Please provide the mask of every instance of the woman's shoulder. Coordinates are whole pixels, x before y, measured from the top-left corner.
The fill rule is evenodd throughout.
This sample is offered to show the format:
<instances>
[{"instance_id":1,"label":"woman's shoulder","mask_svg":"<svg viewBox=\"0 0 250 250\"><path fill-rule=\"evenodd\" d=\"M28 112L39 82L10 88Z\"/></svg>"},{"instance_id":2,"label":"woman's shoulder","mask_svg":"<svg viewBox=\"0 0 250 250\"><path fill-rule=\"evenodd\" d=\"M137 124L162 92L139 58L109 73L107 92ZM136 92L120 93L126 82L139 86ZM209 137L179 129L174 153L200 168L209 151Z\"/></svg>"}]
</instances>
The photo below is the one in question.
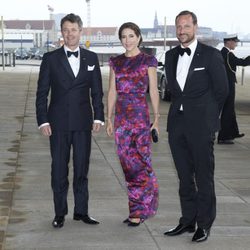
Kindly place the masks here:
<instances>
[{"instance_id":1,"label":"woman's shoulder","mask_svg":"<svg viewBox=\"0 0 250 250\"><path fill-rule=\"evenodd\" d=\"M157 67L158 62L155 56L153 55L152 55L142 52L142 56L144 57L146 62L149 66L156 67Z\"/></svg>"},{"instance_id":2,"label":"woman's shoulder","mask_svg":"<svg viewBox=\"0 0 250 250\"><path fill-rule=\"evenodd\" d=\"M124 58L124 54L125 53L113 56L110 57L110 61L119 61L123 59Z\"/></svg>"},{"instance_id":3,"label":"woman's shoulder","mask_svg":"<svg viewBox=\"0 0 250 250\"><path fill-rule=\"evenodd\" d=\"M114 68L115 66L116 64L116 66L121 64L125 57L124 54L119 54L121 55L111 56L109 59L109 65Z\"/></svg>"}]
</instances>

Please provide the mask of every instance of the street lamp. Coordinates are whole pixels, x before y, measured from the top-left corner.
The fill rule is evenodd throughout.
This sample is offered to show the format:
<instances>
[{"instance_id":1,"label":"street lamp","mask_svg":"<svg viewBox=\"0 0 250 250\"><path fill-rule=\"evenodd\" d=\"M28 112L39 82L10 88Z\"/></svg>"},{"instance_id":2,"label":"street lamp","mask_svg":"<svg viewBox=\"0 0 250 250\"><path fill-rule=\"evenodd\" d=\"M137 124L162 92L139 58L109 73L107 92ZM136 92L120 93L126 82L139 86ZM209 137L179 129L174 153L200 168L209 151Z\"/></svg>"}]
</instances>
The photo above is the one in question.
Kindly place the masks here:
<instances>
[{"instance_id":1,"label":"street lamp","mask_svg":"<svg viewBox=\"0 0 250 250\"><path fill-rule=\"evenodd\" d=\"M23 57L23 46L22 33L21 36L21 60Z\"/></svg>"},{"instance_id":2,"label":"street lamp","mask_svg":"<svg viewBox=\"0 0 250 250\"><path fill-rule=\"evenodd\" d=\"M3 70L5 70L5 59L4 54L5 56L4 50L5 52L4 47L4 31L3 20L3 16L1 16L1 26L2 40L2 62Z\"/></svg>"},{"instance_id":3,"label":"street lamp","mask_svg":"<svg viewBox=\"0 0 250 250\"><path fill-rule=\"evenodd\" d=\"M49 50L49 32L47 32L47 53Z\"/></svg>"}]
</instances>

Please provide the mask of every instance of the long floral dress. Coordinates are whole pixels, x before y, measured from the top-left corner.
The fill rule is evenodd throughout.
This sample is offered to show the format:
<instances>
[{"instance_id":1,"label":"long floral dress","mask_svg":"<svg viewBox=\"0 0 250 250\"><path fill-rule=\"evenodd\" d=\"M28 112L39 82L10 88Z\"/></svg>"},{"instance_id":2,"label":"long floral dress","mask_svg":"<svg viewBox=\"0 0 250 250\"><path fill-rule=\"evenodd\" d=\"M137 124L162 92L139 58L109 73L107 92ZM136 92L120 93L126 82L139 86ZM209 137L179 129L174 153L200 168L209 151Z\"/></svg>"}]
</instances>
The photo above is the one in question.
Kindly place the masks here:
<instances>
[{"instance_id":1,"label":"long floral dress","mask_svg":"<svg viewBox=\"0 0 250 250\"><path fill-rule=\"evenodd\" d=\"M117 147L117 151L124 174L128 192L129 206L129 218L140 218L142 222L149 217L155 215L158 207L158 184L156 176L152 168L151 157L151 149L150 126L149 109L146 99L146 95L149 84L148 71L148 67L157 67L157 62L156 57L141 53L133 57L127 57L123 54L116 57L112 57L109 62L115 73L116 88L117 94L117 98L115 110L115 119L114 123L115 133L115 140Z\"/></svg>"}]
</instances>

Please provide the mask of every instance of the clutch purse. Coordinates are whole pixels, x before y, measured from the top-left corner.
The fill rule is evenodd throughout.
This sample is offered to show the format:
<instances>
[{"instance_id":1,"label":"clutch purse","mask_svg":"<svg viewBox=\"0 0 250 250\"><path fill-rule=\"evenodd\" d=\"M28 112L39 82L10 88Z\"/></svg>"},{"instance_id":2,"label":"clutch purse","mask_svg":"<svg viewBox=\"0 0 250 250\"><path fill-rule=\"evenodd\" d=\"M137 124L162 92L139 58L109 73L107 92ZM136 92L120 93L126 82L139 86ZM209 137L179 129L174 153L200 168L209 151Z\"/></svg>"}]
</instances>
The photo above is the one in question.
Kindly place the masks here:
<instances>
[{"instance_id":1,"label":"clutch purse","mask_svg":"<svg viewBox=\"0 0 250 250\"><path fill-rule=\"evenodd\" d=\"M152 129L151 132L151 138L154 143L157 143L158 141L158 133L156 129ZM152 127L152 124L151 125Z\"/></svg>"}]
</instances>

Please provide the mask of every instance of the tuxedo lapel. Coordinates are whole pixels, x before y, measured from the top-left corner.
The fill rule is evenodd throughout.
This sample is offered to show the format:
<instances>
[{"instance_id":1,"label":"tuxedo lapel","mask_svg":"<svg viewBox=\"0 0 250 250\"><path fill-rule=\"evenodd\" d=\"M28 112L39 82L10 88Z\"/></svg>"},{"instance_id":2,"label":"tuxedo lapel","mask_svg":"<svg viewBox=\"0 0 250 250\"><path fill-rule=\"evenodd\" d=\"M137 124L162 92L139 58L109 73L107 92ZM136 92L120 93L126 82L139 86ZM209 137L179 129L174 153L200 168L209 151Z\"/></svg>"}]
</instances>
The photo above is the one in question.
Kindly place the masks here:
<instances>
[{"instance_id":1,"label":"tuxedo lapel","mask_svg":"<svg viewBox=\"0 0 250 250\"><path fill-rule=\"evenodd\" d=\"M197 47L194 53L194 55L192 61L190 65L189 72L189 74L191 74L196 66L197 64L198 66L200 62L200 58L201 48L199 43L198 41Z\"/></svg>"},{"instance_id":2,"label":"tuxedo lapel","mask_svg":"<svg viewBox=\"0 0 250 250\"><path fill-rule=\"evenodd\" d=\"M59 60L62 64L67 73L72 77L75 78L75 77L70 65L64 50L63 45L60 50L60 56Z\"/></svg>"},{"instance_id":3,"label":"tuxedo lapel","mask_svg":"<svg viewBox=\"0 0 250 250\"><path fill-rule=\"evenodd\" d=\"M171 70L173 75L173 79L175 79L176 84L179 90L179 91L183 92L182 91L179 84L177 80L177 74L176 76L177 70L177 66L179 55L179 51L178 53L179 49L180 46L181 45L177 46L173 52L174 52L173 55L173 64L171 64L172 66L172 70Z\"/></svg>"},{"instance_id":4,"label":"tuxedo lapel","mask_svg":"<svg viewBox=\"0 0 250 250\"><path fill-rule=\"evenodd\" d=\"M177 66L179 54L178 51L178 47L181 47L179 46L177 47L176 48L176 49L173 54L173 65L172 72L175 79L176 79L176 76Z\"/></svg>"},{"instance_id":5,"label":"tuxedo lapel","mask_svg":"<svg viewBox=\"0 0 250 250\"><path fill-rule=\"evenodd\" d=\"M197 47L194 53L194 55L192 59L192 61L189 68L188 73L186 80L186 82L184 88L185 89L187 85L188 87L189 80L192 76L194 72L194 67L195 69L196 65L199 65L200 59L201 47L198 41Z\"/></svg>"},{"instance_id":6,"label":"tuxedo lapel","mask_svg":"<svg viewBox=\"0 0 250 250\"><path fill-rule=\"evenodd\" d=\"M77 78L82 78L85 73L86 75L87 69L87 67L86 56L83 49L80 48L80 64L79 71L76 77Z\"/></svg>"}]
</instances>

